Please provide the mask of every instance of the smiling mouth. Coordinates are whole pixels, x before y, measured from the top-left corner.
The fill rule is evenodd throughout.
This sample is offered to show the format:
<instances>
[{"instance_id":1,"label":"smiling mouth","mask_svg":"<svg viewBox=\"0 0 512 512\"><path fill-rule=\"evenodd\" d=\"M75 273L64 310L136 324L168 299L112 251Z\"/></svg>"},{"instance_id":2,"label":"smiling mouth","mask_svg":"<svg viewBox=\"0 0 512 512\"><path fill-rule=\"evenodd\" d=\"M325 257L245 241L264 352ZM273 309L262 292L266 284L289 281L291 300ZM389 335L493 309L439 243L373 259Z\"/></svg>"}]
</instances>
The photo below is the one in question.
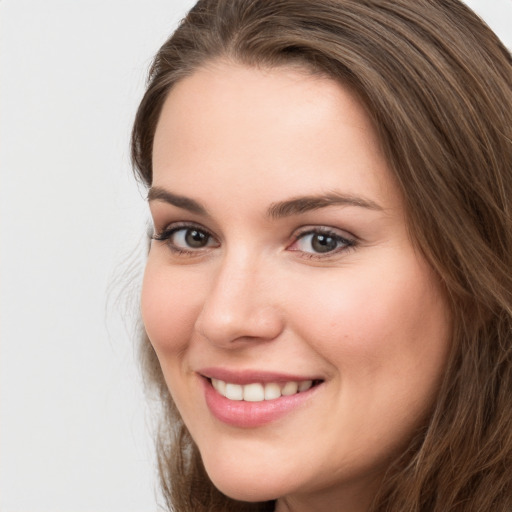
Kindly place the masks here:
<instances>
[{"instance_id":1,"label":"smiling mouth","mask_svg":"<svg viewBox=\"0 0 512 512\"><path fill-rule=\"evenodd\" d=\"M259 402L275 400L284 396L290 396L307 391L313 387L323 382L318 380L292 381L279 383L275 382L264 383L251 383L243 385L224 381L219 379L212 378L208 379L215 390L221 395L229 400L236 401Z\"/></svg>"}]
</instances>

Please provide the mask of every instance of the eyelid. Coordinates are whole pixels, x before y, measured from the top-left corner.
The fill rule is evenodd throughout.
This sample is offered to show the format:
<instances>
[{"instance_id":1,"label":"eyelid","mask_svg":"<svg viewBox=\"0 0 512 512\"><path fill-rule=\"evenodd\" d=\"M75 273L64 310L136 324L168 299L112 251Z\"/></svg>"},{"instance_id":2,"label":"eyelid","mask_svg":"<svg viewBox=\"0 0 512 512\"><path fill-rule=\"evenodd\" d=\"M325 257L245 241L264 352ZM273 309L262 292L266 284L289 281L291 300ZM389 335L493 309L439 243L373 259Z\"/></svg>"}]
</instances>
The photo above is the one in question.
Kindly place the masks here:
<instances>
[{"instance_id":1,"label":"eyelid","mask_svg":"<svg viewBox=\"0 0 512 512\"><path fill-rule=\"evenodd\" d=\"M307 225L295 230L293 237L297 239L307 234L314 233L331 234L342 238L348 240L357 240L357 237L348 231L330 226L324 225Z\"/></svg>"},{"instance_id":2,"label":"eyelid","mask_svg":"<svg viewBox=\"0 0 512 512\"><path fill-rule=\"evenodd\" d=\"M197 229L206 233L213 238L217 239L210 229L197 222L187 221L177 221L168 224L162 229L157 229L155 225L153 234L151 237L152 239L161 240L165 237L170 235L174 232L180 229Z\"/></svg>"}]
</instances>

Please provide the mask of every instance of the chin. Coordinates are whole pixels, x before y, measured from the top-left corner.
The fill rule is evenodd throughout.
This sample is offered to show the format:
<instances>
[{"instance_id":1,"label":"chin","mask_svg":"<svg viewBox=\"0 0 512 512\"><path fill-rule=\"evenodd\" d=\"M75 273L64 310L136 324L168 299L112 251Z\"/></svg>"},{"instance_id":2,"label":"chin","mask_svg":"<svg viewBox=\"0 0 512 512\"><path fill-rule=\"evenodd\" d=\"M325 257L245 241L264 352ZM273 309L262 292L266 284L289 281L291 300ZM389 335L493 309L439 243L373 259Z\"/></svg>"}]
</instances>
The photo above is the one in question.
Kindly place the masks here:
<instances>
[{"instance_id":1,"label":"chin","mask_svg":"<svg viewBox=\"0 0 512 512\"><path fill-rule=\"evenodd\" d=\"M238 501L251 502L263 502L277 499L277 498L286 494L273 487L269 488L268 482L264 483L255 481L255 479L248 480L232 479L227 479L222 477L217 479L211 479L216 488L228 497Z\"/></svg>"},{"instance_id":2,"label":"chin","mask_svg":"<svg viewBox=\"0 0 512 512\"><path fill-rule=\"evenodd\" d=\"M205 463L206 470L210 479L217 489L227 496L235 500L247 502L263 502L273 500L289 493L289 482L284 482L281 476L269 471L253 471L246 467L242 468L236 465L229 468L223 469L219 467L211 468Z\"/></svg>"}]
</instances>

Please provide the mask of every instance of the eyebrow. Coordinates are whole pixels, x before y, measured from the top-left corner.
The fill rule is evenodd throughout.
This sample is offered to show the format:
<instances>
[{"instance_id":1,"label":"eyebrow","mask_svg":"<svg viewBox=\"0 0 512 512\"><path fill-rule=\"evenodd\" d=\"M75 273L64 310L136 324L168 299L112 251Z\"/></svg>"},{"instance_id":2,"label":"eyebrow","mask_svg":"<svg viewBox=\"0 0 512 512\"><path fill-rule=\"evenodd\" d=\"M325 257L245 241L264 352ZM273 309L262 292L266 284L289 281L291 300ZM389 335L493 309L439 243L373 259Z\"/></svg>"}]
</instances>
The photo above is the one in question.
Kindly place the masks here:
<instances>
[{"instance_id":1,"label":"eyebrow","mask_svg":"<svg viewBox=\"0 0 512 512\"><path fill-rule=\"evenodd\" d=\"M370 209L371 210L381 211L384 209L375 202L371 200L351 195L334 192L326 194L307 196L303 196L280 202L275 203L270 206L267 213L268 216L275 219L300 214L334 205L347 206L352 206Z\"/></svg>"},{"instance_id":2,"label":"eyebrow","mask_svg":"<svg viewBox=\"0 0 512 512\"><path fill-rule=\"evenodd\" d=\"M152 187L149 191L147 198L149 202L154 201L162 201L183 209L190 211L190 212L206 216L208 215L207 210L198 202L190 198L174 194L160 187Z\"/></svg>"},{"instance_id":3,"label":"eyebrow","mask_svg":"<svg viewBox=\"0 0 512 512\"><path fill-rule=\"evenodd\" d=\"M368 199L336 192L332 192L326 194L302 196L271 204L266 213L267 217L275 219L306 213L306 212L331 206L354 206L382 212L383 208L373 201ZM162 201L197 214L207 216L209 215L207 209L198 202L190 198L183 196L174 194L160 187L153 187L149 190L148 197L148 201Z\"/></svg>"}]
</instances>

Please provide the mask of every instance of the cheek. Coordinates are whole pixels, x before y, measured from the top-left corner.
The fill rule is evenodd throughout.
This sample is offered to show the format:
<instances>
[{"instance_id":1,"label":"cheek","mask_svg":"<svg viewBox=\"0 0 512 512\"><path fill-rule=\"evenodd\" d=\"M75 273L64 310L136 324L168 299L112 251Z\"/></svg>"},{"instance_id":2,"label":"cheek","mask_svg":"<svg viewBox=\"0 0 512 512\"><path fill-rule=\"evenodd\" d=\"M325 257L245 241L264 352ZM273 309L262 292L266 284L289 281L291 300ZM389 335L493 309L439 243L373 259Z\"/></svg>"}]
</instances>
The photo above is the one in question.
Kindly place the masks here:
<instances>
[{"instance_id":1,"label":"cheek","mask_svg":"<svg viewBox=\"0 0 512 512\"><path fill-rule=\"evenodd\" d=\"M436 386L441 376L449 348L450 328L448 306L435 277L427 266L411 254L408 258L402 257L399 262L382 258L380 265L366 266L362 273L356 267L340 272L338 280L328 277L324 282L317 280L306 288L294 309L301 312L296 319L300 323L297 328L316 350L333 365L347 386L358 386L360 392L366 388L375 394L375 384L379 383L379 393L392 388L400 394L412 384L421 385L427 394Z\"/></svg>"},{"instance_id":2,"label":"cheek","mask_svg":"<svg viewBox=\"0 0 512 512\"><path fill-rule=\"evenodd\" d=\"M297 317L296 328L322 358L330 364L333 378L333 412L322 427L325 432L332 430L332 422L337 422L336 432L344 432L344 447L360 454L361 461L370 456L383 461L402 448L414 430L425 421L435 399L447 360L451 330L446 302L429 271L413 262L409 265L403 264L396 274L367 270L364 274L356 272L345 272L340 282L330 281L329 293L318 293L318 285L327 284L318 282L304 290L304 301L294 309L302 312Z\"/></svg>"},{"instance_id":3,"label":"cheek","mask_svg":"<svg viewBox=\"0 0 512 512\"><path fill-rule=\"evenodd\" d=\"M159 358L162 363L161 355L165 353L171 354L183 351L189 341L195 320L195 312L198 308L197 303L197 291L180 272L173 271L172 267L161 266L149 257L145 270L141 296L141 310L143 322L149 338Z\"/></svg>"}]
</instances>

